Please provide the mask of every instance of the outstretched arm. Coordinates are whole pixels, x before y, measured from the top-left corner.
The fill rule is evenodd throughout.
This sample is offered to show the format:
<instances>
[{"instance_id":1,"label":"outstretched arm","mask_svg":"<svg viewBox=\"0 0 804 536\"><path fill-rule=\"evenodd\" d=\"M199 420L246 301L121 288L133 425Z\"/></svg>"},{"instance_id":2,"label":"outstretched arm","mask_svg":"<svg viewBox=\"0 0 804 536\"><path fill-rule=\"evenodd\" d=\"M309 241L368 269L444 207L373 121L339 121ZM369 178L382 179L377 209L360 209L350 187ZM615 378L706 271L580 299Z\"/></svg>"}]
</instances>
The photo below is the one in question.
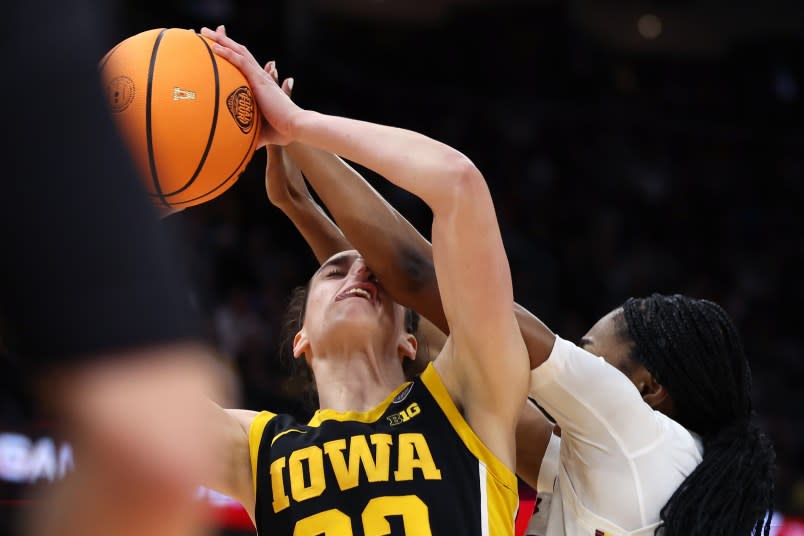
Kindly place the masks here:
<instances>
[{"instance_id":1,"label":"outstretched arm","mask_svg":"<svg viewBox=\"0 0 804 536\"><path fill-rule=\"evenodd\" d=\"M448 333L449 329L442 305L432 258L432 245L355 170L335 154L297 143L286 146L286 152L301 169L310 184L331 212L341 230L348 236L351 243L364 257L376 275L396 301L415 310L428 319L443 332Z\"/></svg>"}]
</instances>

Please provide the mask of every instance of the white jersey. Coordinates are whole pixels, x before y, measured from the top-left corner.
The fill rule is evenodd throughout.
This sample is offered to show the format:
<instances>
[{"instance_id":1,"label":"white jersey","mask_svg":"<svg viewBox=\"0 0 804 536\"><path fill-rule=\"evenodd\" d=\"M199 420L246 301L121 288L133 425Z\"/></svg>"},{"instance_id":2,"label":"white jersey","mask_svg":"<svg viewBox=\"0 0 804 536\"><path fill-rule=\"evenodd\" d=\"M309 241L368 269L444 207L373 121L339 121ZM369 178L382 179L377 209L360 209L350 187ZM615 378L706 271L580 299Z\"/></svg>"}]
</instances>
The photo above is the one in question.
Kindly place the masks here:
<instances>
[{"instance_id":1,"label":"white jersey","mask_svg":"<svg viewBox=\"0 0 804 536\"><path fill-rule=\"evenodd\" d=\"M660 510L681 483L702 460L703 447L698 437L673 420L645 404L638 390L626 376L603 360L569 342L557 337L550 358L532 372L530 394L557 422L561 429L562 438L552 437L539 476L540 508L549 499L549 511L539 510L526 534L537 536L652 536L660 521Z\"/></svg>"},{"instance_id":2,"label":"white jersey","mask_svg":"<svg viewBox=\"0 0 804 536\"><path fill-rule=\"evenodd\" d=\"M546 536L550 517L551 504L558 472L560 453L560 438L552 434L541 463L536 490L537 497L534 511L524 536Z\"/></svg>"}]
</instances>

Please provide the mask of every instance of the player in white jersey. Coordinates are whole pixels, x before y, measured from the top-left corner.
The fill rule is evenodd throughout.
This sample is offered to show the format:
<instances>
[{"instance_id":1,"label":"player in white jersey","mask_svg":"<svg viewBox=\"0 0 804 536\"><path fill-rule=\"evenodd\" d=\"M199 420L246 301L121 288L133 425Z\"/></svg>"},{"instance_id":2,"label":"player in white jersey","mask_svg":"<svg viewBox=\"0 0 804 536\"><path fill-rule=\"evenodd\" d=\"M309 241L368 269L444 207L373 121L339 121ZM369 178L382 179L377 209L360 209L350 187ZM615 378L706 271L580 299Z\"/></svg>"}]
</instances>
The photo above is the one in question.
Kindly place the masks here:
<instances>
[{"instance_id":1,"label":"player in white jersey","mask_svg":"<svg viewBox=\"0 0 804 536\"><path fill-rule=\"evenodd\" d=\"M541 522L544 535L652 535L661 525L664 535L760 534L768 529L764 514L771 509L773 450L767 438L751 423L750 373L737 332L724 311L712 302L681 296L656 296L630 300L601 319L577 346L559 338L522 307L514 308L532 363L531 394L557 421L564 433L561 442L552 434L553 427L535 407L525 405L517 436L517 473L532 485L554 494L548 506L544 492L534 526ZM396 301L416 310L442 329L447 329L434 280L429 244L348 166L334 156L290 146L289 150L352 244L359 249ZM319 222L305 224L308 242L330 224L314 210L301 210ZM287 182L295 203L315 205L302 184ZM554 477L539 473L545 450L555 469Z\"/></svg>"},{"instance_id":2,"label":"player in white jersey","mask_svg":"<svg viewBox=\"0 0 804 536\"><path fill-rule=\"evenodd\" d=\"M542 533L546 536L583 534L608 535L651 535L661 526L665 534L743 534L767 532L764 516L771 507L773 450L767 439L751 422L750 373L737 332L725 312L716 304L679 295L667 296L655 294L647 298L630 300L601 319L576 346L557 337L549 358L532 372L530 394L560 424L561 434L558 461L548 519ZM538 487L550 487L549 463L536 479L532 472L524 476ZM548 454L555 451L560 439L552 436Z\"/></svg>"}]
</instances>

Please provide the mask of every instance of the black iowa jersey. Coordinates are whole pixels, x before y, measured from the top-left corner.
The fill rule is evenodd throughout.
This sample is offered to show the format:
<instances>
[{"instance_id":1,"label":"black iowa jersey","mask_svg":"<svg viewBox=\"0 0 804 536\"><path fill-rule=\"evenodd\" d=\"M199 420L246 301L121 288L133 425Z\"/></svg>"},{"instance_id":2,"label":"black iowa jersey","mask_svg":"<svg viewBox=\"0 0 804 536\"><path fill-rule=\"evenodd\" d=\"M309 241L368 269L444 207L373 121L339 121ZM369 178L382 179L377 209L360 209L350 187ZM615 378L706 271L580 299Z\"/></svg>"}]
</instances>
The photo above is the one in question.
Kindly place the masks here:
<instances>
[{"instance_id":1,"label":"black iowa jersey","mask_svg":"<svg viewBox=\"0 0 804 536\"><path fill-rule=\"evenodd\" d=\"M262 412L253 421L249 434L252 471L256 493L255 518L260 535L329 536L418 536L443 535L456 536L513 535L514 518L518 504L517 481L513 473L487 449L467 424L451 399L435 368L430 364L419 378L396 389L384 402L369 412L340 412L320 409L306 425L289 416Z\"/></svg>"}]
</instances>

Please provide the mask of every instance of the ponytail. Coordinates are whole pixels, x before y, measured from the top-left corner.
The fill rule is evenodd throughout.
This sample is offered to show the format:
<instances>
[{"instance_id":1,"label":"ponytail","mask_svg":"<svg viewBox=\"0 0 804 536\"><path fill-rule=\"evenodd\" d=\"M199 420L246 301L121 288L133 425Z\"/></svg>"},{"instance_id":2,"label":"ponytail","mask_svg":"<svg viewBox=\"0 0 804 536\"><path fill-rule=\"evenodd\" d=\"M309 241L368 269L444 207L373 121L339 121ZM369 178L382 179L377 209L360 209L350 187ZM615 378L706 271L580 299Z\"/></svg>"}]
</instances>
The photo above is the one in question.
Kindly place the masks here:
<instances>
[{"instance_id":1,"label":"ponytail","mask_svg":"<svg viewBox=\"0 0 804 536\"><path fill-rule=\"evenodd\" d=\"M771 441L752 423L751 374L740 339L733 324L723 309L716 304L679 295L669 296L654 294L648 298L627 300L622 308L628 336L634 342L631 357L642 364L668 391L674 403L673 419L702 437L704 451L702 461L673 494L661 511L661 524L656 533L665 536L755 536L768 535L770 524L769 512L773 506L773 472L775 456Z\"/></svg>"},{"instance_id":2,"label":"ponytail","mask_svg":"<svg viewBox=\"0 0 804 536\"><path fill-rule=\"evenodd\" d=\"M674 493L660 512L662 523L656 533L664 536L731 535L768 536L770 527L770 511L772 511L773 483L772 476L774 457L773 447L767 437L754 424L743 422L725 428L711 438L705 438L703 460Z\"/></svg>"}]
</instances>

